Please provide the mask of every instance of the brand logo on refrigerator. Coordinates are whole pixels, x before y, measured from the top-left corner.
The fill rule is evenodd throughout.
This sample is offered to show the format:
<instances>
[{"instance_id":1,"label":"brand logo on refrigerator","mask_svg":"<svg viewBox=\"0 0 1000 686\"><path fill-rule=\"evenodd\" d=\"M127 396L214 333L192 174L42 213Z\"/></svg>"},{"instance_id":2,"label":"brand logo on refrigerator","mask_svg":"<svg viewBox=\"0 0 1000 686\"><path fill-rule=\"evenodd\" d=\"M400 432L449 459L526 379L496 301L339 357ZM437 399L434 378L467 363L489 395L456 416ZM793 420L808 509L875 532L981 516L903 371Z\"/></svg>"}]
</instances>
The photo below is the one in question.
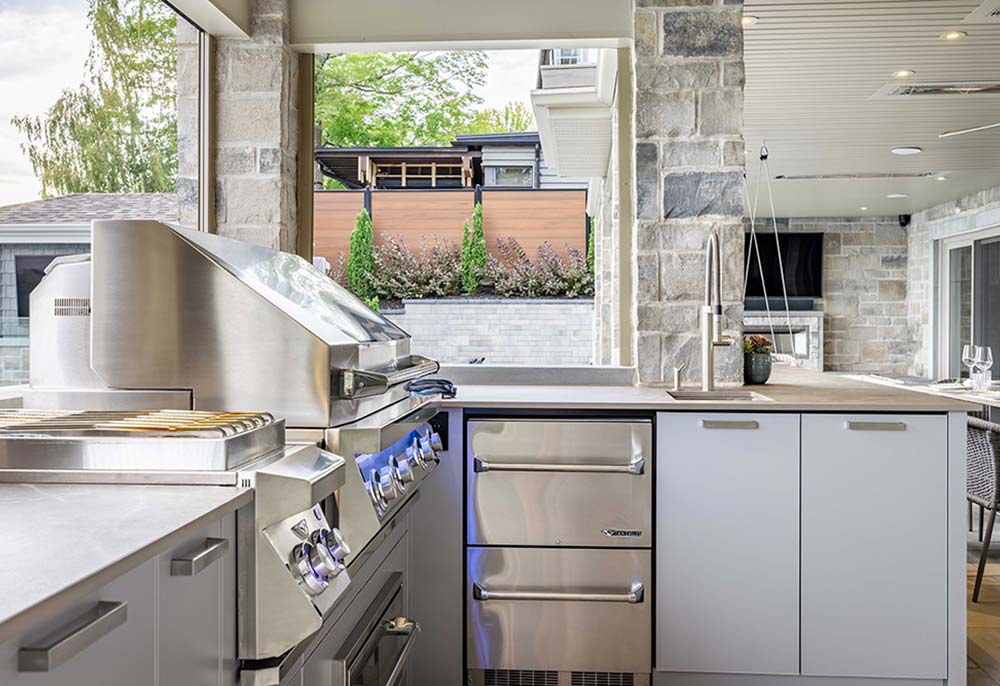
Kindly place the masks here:
<instances>
[{"instance_id":1,"label":"brand logo on refrigerator","mask_svg":"<svg viewBox=\"0 0 1000 686\"><path fill-rule=\"evenodd\" d=\"M641 530L633 529L626 529L607 528L600 530L604 535L610 537L641 537L643 532Z\"/></svg>"}]
</instances>

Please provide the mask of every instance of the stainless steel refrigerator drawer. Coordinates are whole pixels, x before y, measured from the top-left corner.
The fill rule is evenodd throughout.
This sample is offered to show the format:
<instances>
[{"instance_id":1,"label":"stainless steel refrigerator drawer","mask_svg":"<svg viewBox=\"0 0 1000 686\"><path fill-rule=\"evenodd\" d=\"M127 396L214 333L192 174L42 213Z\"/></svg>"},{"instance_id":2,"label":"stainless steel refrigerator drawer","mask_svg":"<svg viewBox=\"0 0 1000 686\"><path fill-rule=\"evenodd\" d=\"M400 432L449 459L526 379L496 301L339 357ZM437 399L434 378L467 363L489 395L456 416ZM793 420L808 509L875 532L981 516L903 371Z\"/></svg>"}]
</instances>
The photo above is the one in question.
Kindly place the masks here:
<instances>
[{"instance_id":1,"label":"stainless steel refrigerator drawer","mask_svg":"<svg viewBox=\"0 0 1000 686\"><path fill-rule=\"evenodd\" d=\"M553 545L642 547L651 545L652 423L647 420L596 421L574 420L487 419L468 422L468 540L469 545Z\"/></svg>"},{"instance_id":2,"label":"stainless steel refrigerator drawer","mask_svg":"<svg viewBox=\"0 0 1000 686\"><path fill-rule=\"evenodd\" d=\"M648 587L651 579L651 550L596 549L468 548L467 615L467 649L469 669L497 669L647 673L651 670L651 639L652 601Z\"/></svg>"}]
</instances>

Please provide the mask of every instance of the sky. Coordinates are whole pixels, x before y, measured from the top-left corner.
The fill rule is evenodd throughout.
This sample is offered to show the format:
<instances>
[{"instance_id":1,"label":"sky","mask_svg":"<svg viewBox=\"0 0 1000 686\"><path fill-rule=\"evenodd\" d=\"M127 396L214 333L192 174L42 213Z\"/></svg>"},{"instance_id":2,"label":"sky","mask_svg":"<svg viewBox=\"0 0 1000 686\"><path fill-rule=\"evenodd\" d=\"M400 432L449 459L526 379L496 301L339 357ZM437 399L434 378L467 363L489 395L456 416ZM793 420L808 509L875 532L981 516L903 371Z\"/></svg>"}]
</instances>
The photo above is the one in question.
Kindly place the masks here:
<instances>
[{"instance_id":1,"label":"sky","mask_svg":"<svg viewBox=\"0 0 1000 686\"><path fill-rule=\"evenodd\" d=\"M86 24L87 0L0 0L0 206L39 199L39 186L27 157L20 148L25 139L11 123L12 116L42 114L55 102L64 89L76 87L81 82L89 46L89 35ZM480 92L486 107L501 107L514 99L530 106L529 92L535 85L538 57L537 50L512 50L508 51L488 51L489 67L485 85Z\"/></svg>"}]
</instances>

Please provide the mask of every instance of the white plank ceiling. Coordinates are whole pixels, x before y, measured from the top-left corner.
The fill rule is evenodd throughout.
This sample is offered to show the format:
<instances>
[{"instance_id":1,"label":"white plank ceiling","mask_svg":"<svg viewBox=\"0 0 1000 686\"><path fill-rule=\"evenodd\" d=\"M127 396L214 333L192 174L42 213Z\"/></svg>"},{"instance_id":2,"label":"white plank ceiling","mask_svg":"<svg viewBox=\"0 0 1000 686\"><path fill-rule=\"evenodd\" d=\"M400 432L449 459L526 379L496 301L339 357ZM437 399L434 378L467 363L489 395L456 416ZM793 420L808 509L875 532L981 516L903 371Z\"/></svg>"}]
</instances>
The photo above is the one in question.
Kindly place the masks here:
<instances>
[{"instance_id":1,"label":"white plank ceiling","mask_svg":"<svg viewBox=\"0 0 1000 686\"><path fill-rule=\"evenodd\" d=\"M758 151L764 140L767 144L777 216L855 216L911 213L1000 183L1000 128L943 139L938 137L942 132L1000 122L1000 94L895 98L871 98L888 83L1000 81L1000 18L962 23L981 4L981 0L746 0L744 12L760 20L745 29L746 90L745 97L745 135L747 147L748 189L752 199L758 180ZM813 180L774 180L774 176L930 173L948 178ZM895 146L923 147L923 154L903 157L889 153ZM963 40L947 41L938 37L950 29L968 32ZM761 187L759 215L767 215L766 188ZM915 75L902 80L892 75L899 69L912 69ZM909 198L887 199L892 193L906 193Z\"/></svg>"}]
</instances>

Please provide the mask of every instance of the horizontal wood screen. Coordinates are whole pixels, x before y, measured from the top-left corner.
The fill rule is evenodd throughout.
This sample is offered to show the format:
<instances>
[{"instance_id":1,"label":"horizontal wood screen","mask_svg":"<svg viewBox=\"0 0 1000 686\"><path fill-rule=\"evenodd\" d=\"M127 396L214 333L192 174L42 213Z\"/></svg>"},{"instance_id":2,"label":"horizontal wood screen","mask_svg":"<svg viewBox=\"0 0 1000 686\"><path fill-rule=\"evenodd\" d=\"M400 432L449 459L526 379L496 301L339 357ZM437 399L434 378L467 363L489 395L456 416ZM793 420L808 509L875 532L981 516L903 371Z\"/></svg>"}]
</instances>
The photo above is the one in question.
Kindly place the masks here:
<instances>
[{"instance_id":1,"label":"horizontal wood screen","mask_svg":"<svg viewBox=\"0 0 1000 686\"><path fill-rule=\"evenodd\" d=\"M313 251L314 256L322 256L328 259L332 265L336 265L339 255L343 254L347 258L350 234L354 227L357 215L364 209L364 192L342 191L314 192Z\"/></svg>"},{"instance_id":2,"label":"horizontal wood screen","mask_svg":"<svg viewBox=\"0 0 1000 686\"><path fill-rule=\"evenodd\" d=\"M586 252L586 191L581 189L568 190L483 190L483 204L484 230L490 251L494 252L497 238L514 237L530 256L536 255L539 246L547 240L560 254L565 255L568 247Z\"/></svg>"},{"instance_id":3,"label":"horizontal wood screen","mask_svg":"<svg viewBox=\"0 0 1000 686\"><path fill-rule=\"evenodd\" d=\"M482 190L485 237L489 251L496 254L497 238L515 238L530 256L536 255L539 246L547 240L560 254L565 255L568 247L586 252L586 191L581 189L566 190ZM376 244L383 243L385 234L402 235L412 250L417 251L424 239L450 241L460 245L463 223L473 214L474 190L456 191L437 190L419 191L372 191L372 217ZM357 215L364 206L364 191L316 192L314 199L314 255L323 256L335 264L340 253L347 255L350 235Z\"/></svg>"}]
</instances>

